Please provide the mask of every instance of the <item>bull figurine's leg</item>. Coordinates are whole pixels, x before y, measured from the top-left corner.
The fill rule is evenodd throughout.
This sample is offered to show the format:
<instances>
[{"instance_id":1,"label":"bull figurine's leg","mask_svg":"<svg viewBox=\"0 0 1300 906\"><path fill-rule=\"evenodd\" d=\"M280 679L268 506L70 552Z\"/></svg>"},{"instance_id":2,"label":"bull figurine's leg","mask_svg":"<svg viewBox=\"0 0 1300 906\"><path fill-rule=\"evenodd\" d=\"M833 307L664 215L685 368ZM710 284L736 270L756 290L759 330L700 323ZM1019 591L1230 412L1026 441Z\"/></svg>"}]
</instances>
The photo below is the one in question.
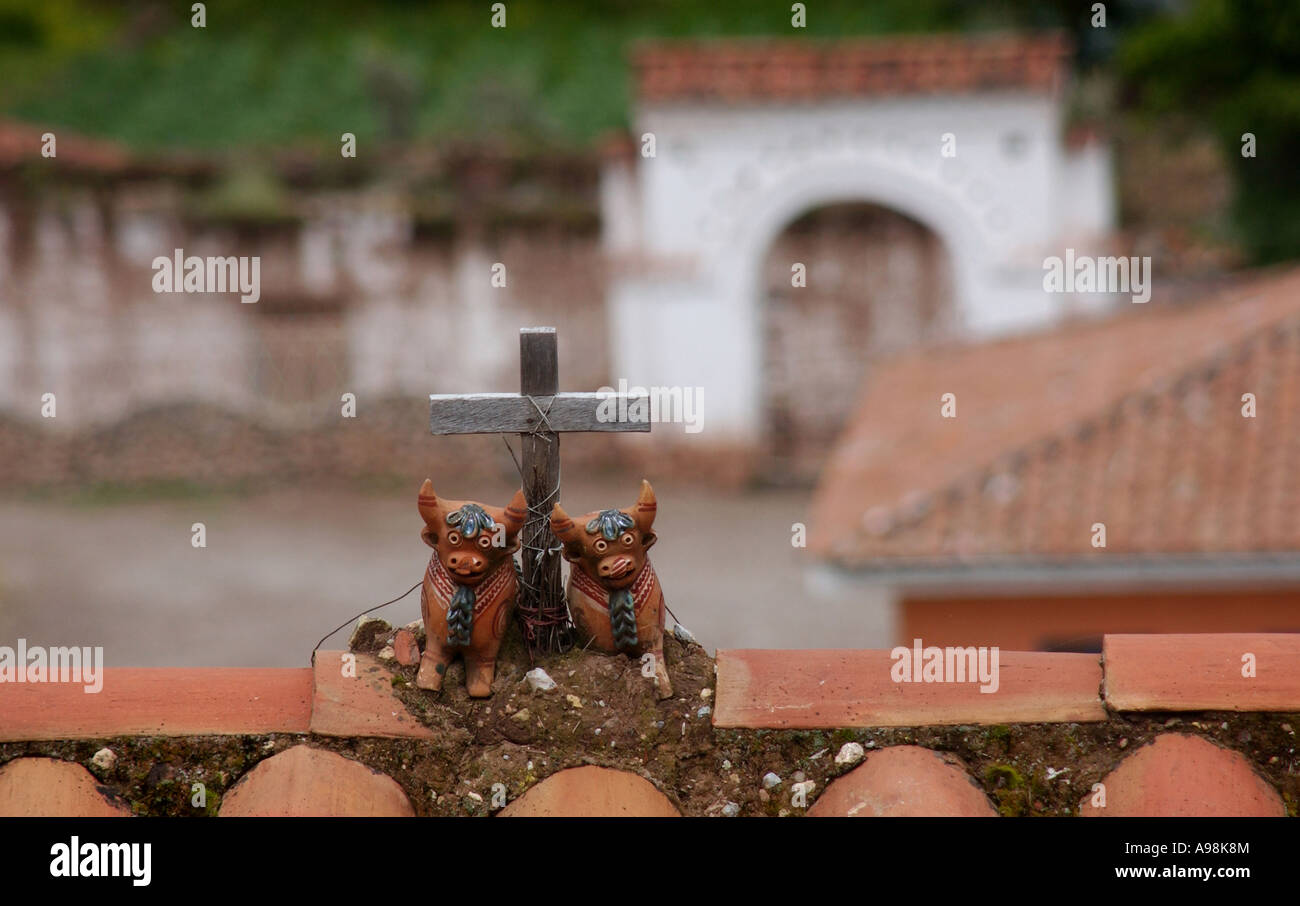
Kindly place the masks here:
<instances>
[{"instance_id":1,"label":"bull figurine's leg","mask_svg":"<svg viewBox=\"0 0 1300 906\"><path fill-rule=\"evenodd\" d=\"M475 698L485 698L491 695L491 688L495 673L495 664L499 643L491 646L489 650L466 651L465 655L466 683L469 696Z\"/></svg>"},{"instance_id":2,"label":"bull figurine's leg","mask_svg":"<svg viewBox=\"0 0 1300 906\"><path fill-rule=\"evenodd\" d=\"M445 674L452 659L452 652L430 637L423 654L415 682L418 688L434 691L440 691Z\"/></svg>"},{"instance_id":3,"label":"bull figurine's leg","mask_svg":"<svg viewBox=\"0 0 1300 906\"><path fill-rule=\"evenodd\" d=\"M663 651L663 643L666 620L666 606L663 596L661 589L657 610L657 625L653 632L651 639L651 648L655 661L655 682L657 695L660 700L671 698L673 694L671 682L669 678Z\"/></svg>"},{"instance_id":4,"label":"bull figurine's leg","mask_svg":"<svg viewBox=\"0 0 1300 906\"><path fill-rule=\"evenodd\" d=\"M673 691L665 663L662 642L661 638L657 646L652 649L654 660L655 684L657 697L661 700L673 697Z\"/></svg>"}]
</instances>

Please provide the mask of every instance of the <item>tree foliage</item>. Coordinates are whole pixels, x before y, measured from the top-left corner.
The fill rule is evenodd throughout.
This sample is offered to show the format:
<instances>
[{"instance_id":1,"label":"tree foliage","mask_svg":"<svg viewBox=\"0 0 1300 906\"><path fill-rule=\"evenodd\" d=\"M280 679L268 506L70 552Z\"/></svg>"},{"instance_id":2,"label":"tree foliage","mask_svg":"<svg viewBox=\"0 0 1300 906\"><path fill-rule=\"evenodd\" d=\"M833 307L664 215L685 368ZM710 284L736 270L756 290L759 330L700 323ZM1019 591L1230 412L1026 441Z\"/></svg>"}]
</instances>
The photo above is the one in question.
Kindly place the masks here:
<instances>
[{"instance_id":1,"label":"tree foliage","mask_svg":"<svg viewBox=\"0 0 1300 906\"><path fill-rule=\"evenodd\" d=\"M1243 242L1260 264L1300 256L1300 182L1293 170L1300 161L1300 5L1291 0L1197 0L1181 15L1162 17L1131 33L1120 49L1119 66L1128 92L1139 109L1154 115L1176 114L1200 122L1216 136L1234 174L1235 192L1233 215ZM1244 136L1248 133L1255 137L1255 156L1243 156Z\"/></svg>"}]
</instances>

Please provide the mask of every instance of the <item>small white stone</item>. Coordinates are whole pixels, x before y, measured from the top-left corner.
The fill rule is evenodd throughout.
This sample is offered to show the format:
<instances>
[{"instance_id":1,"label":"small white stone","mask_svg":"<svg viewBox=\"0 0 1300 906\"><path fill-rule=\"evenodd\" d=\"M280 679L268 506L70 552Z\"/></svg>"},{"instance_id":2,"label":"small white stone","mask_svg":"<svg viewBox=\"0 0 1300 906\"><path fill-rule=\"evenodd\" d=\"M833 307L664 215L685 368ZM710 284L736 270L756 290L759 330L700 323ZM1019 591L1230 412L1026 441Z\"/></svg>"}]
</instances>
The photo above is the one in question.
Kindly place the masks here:
<instances>
[{"instance_id":1,"label":"small white stone","mask_svg":"<svg viewBox=\"0 0 1300 906\"><path fill-rule=\"evenodd\" d=\"M532 690L545 692L556 688L556 683L542 667L536 667L526 673L525 678Z\"/></svg>"},{"instance_id":2,"label":"small white stone","mask_svg":"<svg viewBox=\"0 0 1300 906\"><path fill-rule=\"evenodd\" d=\"M865 751L863 747L859 742L846 742L840 749L834 760L835 764L840 765L854 765L863 759L865 755Z\"/></svg>"},{"instance_id":3,"label":"small white stone","mask_svg":"<svg viewBox=\"0 0 1300 906\"><path fill-rule=\"evenodd\" d=\"M701 689L700 694L701 698L707 701L711 698L713 693L712 689L706 687L706 688Z\"/></svg>"},{"instance_id":4,"label":"small white stone","mask_svg":"<svg viewBox=\"0 0 1300 906\"><path fill-rule=\"evenodd\" d=\"M581 699L577 696L573 694L567 694L566 700L570 706L576 709L582 709L583 705Z\"/></svg>"},{"instance_id":5,"label":"small white stone","mask_svg":"<svg viewBox=\"0 0 1300 906\"><path fill-rule=\"evenodd\" d=\"M722 769L725 771L731 771L732 765L728 758L723 760L722 765Z\"/></svg>"},{"instance_id":6,"label":"small white stone","mask_svg":"<svg viewBox=\"0 0 1300 906\"><path fill-rule=\"evenodd\" d=\"M773 772L767 772L762 778L762 785L765 790L769 790L780 785L782 781L781 777Z\"/></svg>"},{"instance_id":7,"label":"small white stone","mask_svg":"<svg viewBox=\"0 0 1300 906\"><path fill-rule=\"evenodd\" d=\"M708 705L704 705L699 708L697 712L697 717L702 718L708 717L711 713L711 709Z\"/></svg>"},{"instance_id":8,"label":"small white stone","mask_svg":"<svg viewBox=\"0 0 1300 906\"><path fill-rule=\"evenodd\" d=\"M531 719L531 715L528 709L526 708L520 710L511 716L512 720L522 723L526 723Z\"/></svg>"},{"instance_id":9,"label":"small white stone","mask_svg":"<svg viewBox=\"0 0 1300 906\"><path fill-rule=\"evenodd\" d=\"M696 643L696 640L692 633L679 623L674 625L673 633L676 639L684 643Z\"/></svg>"},{"instance_id":10,"label":"small white stone","mask_svg":"<svg viewBox=\"0 0 1300 906\"><path fill-rule=\"evenodd\" d=\"M473 791L467 793L469 798L477 802L482 802L483 798L481 795Z\"/></svg>"},{"instance_id":11,"label":"small white stone","mask_svg":"<svg viewBox=\"0 0 1300 906\"><path fill-rule=\"evenodd\" d=\"M115 753L110 748L102 748L93 755L91 760L92 764L104 771L112 771L116 764L118 759Z\"/></svg>"},{"instance_id":12,"label":"small white stone","mask_svg":"<svg viewBox=\"0 0 1300 906\"><path fill-rule=\"evenodd\" d=\"M729 801L722 807L722 813L724 817L737 817L740 812L740 806L734 802Z\"/></svg>"},{"instance_id":13,"label":"small white stone","mask_svg":"<svg viewBox=\"0 0 1300 906\"><path fill-rule=\"evenodd\" d=\"M377 655L380 660L386 661L395 659L395 651L393 647L389 645L382 648Z\"/></svg>"}]
</instances>

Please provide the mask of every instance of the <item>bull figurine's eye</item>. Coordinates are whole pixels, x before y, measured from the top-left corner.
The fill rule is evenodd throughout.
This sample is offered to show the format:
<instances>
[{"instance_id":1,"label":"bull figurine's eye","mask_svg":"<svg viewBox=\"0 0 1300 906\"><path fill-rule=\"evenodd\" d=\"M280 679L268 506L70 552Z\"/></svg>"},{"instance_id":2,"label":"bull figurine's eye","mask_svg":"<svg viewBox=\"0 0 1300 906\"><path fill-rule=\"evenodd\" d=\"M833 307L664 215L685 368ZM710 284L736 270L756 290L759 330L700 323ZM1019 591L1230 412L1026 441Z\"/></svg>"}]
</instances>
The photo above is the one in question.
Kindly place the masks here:
<instances>
[{"instance_id":1,"label":"bull figurine's eye","mask_svg":"<svg viewBox=\"0 0 1300 906\"><path fill-rule=\"evenodd\" d=\"M633 545L635 540L631 532L622 534L621 540L622 544L629 547Z\"/></svg>"},{"instance_id":2,"label":"bull figurine's eye","mask_svg":"<svg viewBox=\"0 0 1300 906\"><path fill-rule=\"evenodd\" d=\"M461 537L459 533L455 531L450 531L447 535L447 542L452 545L456 545L460 543Z\"/></svg>"},{"instance_id":3,"label":"bull figurine's eye","mask_svg":"<svg viewBox=\"0 0 1300 906\"><path fill-rule=\"evenodd\" d=\"M492 546L492 538L484 533L478 540L478 545L485 550Z\"/></svg>"},{"instance_id":4,"label":"bull figurine's eye","mask_svg":"<svg viewBox=\"0 0 1300 906\"><path fill-rule=\"evenodd\" d=\"M597 539L593 545L596 551L603 554L608 548L608 543L603 539Z\"/></svg>"}]
</instances>

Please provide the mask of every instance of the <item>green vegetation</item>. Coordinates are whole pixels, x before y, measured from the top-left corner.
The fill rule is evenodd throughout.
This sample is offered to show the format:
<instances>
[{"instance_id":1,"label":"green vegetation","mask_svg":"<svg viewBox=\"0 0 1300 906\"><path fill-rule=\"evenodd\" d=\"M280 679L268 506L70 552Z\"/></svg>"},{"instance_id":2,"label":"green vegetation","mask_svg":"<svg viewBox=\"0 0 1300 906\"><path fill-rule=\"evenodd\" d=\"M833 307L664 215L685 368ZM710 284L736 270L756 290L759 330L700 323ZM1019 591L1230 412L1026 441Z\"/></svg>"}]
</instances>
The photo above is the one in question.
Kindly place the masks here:
<instances>
[{"instance_id":1,"label":"green vegetation","mask_svg":"<svg viewBox=\"0 0 1300 906\"><path fill-rule=\"evenodd\" d=\"M1266 263L1300 256L1300 182L1292 172L1300 156L1300 6L1292 0L1196 0L1186 15L1160 19L1132 32L1119 54L1120 70L1139 109L1155 117L1177 117L1191 120L1214 133L1233 173L1235 186L1234 219L1242 241L1257 262ZM1255 137L1254 156L1243 156L1243 137L1248 132Z\"/></svg>"},{"instance_id":2,"label":"green vegetation","mask_svg":"<svg viewBox=\"0 0 1300 906\"><path fill-rule=\"evenodd\" d=\"M88 0L0 1L0 113L118 139L141 148L281 147L296 143L338 141L342 132L354 132L360 143L413 138L493 142L522 146L583 144L625 122L629 98L628 52L637 40L651 37L787 35L835 37L877 33L1086 24L1086 5L1068 0L1051 5L1013 0L984 5L952 0L821 0L809 5L806 29L792 30L789 1L758 4L748 0L610 0L509 0L506 29L490 27L491 3L481 0L419 4L394 0L364 4L336 2L220 0L208 3L206 28L191 27L190 3L110 4Z\"/></svg>"},{"instance_id":3,"label":"green vegetation","mask_svg":"<svg viewBox=\"0 0 1300 906\"><path fill-rule=\"evenodd\" d=\"M361 148L410 140L497 147L510 151L584 148L606 131L626 127L630 98L629 53L638 41L655 37L784 36L823 38L885 33L1065 28L1078 48L1081 75L1113 68L1121 78L1120 105L1165 126L1182 121L1216 135L1235 176L1234 236L1259 263L1300 255L1300 183L1289 171L1300 155L1300 7L1291 0L1188 0L1180 5L1121 0L1106 3L1106 27L1094 29L1091 0L821 0L807 5L806 29L791 28L791 3L744 0L506 0L506 28L493 28L488 0L340 2L217 0L207 3L206 28L191 27L190 2L117 4L98 0L0 0L0 115L118 140L139 149L239 150L252 155L298 146L320 151L337 147L343 132L355 133ZM280 215L281 203L263 183L222 186L203 202L233 217ZM1096 110L1075 98L1076 113L1105 120L1116 113L1109 100ZM1256 136L1257 157L1241 157L1241 135Z\"/></svg>"}]
</instances>

